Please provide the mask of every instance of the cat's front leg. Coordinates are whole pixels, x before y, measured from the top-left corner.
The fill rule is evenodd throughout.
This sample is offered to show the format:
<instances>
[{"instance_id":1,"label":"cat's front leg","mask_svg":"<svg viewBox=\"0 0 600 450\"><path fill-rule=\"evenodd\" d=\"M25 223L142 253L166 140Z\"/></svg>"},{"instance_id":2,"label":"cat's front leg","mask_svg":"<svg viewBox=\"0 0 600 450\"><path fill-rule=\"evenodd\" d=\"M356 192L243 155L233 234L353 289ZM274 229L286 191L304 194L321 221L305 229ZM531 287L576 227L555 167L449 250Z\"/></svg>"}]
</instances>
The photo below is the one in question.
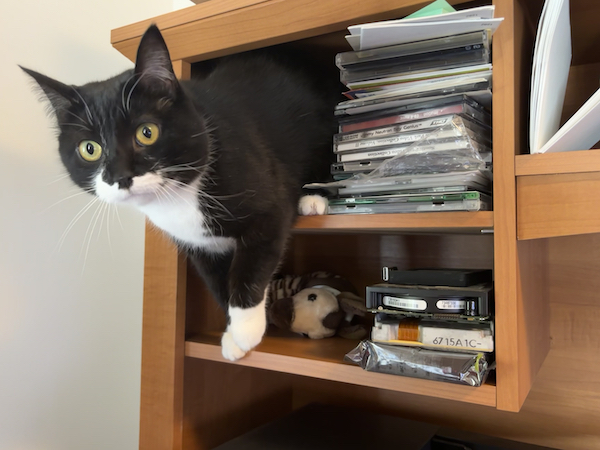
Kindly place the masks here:
<instances>
[{"instance_id":1,"label":"cat's front leg","mask_svg":"<svg viewBox=\"0 0 600 450\"><path fill-rule=\"evenodd\" d=\"M266 330L266 305L269 283L282 255L285 240L281 238L273 238L272 240L249 243L241 240L236 248L229 274L229 289L230 295L228 311L229 322L222 339L222 352L225 359L237 360L260 343Z\"/></svg>"},{"instance_id":2,"label":"cat's front leg","mask_svg":"<svg viewBox=\"0 0 600 450\"><path fill-rule=\"evenodd\" d=\"M239 325L239 322L248 325L239 312L229 310L229 274L232 263L233 252L225 254L206 253L201 250L187 252L190 259L209 288L214 298L225 311L229 315L228 319L229 323L228 328L222 337L222 353L225 358L232 361L240 359L246 354L247 350L243 350L236 343L230 330L231 324L231 314L233 311L236 326L233 328L239 332L244 327ZM252 335L252 330L241 331L243 334ZM251 324L252 314L247 314Z\"/></svg>"},{"instance_id":3,"label":"cat's front leg","mask_svg":"<svg viewBox=\"0 0 600 450\"><path fill-rule=\"evenodd\" d=\"M213 297L227 313L229 304L228 277L229 272L233 255L233 251L224 253L212 253L197 249L198 250L188 251L188 255L191 261L211 292Z\"/></svg>"}]
</instances>

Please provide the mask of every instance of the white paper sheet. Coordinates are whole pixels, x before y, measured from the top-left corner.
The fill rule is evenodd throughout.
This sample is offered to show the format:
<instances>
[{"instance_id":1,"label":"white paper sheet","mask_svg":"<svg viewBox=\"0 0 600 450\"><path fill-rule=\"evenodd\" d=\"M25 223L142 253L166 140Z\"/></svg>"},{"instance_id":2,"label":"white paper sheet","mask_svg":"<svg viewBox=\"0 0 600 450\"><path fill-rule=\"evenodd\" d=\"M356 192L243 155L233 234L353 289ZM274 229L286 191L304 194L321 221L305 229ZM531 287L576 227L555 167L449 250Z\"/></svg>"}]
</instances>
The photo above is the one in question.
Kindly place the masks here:
<instances>
[{"instance_id":1,"label":"white paper sheet","mask_svg":"<svg viewBox=\"0 0 600 450\"><path fill-rule=\"evenodd\" d=\"M345 38L355 52L361 50L360 45L360 35L348 35Z\"/></svg>"},{"instance_id":2,"label":"white paper sheet","mask_svg":"<svg viewBox=\"0 0 600 450\"><path fill-rule=\"evenodd\" d=\"M504 18L497 18L495 19L484 19L443 21L420 23L404 23L366 27L361 30L360 39L360 49L362 50L397 44L441 37L451 35L491 29L492 34L497 28Z\"/></svg>"},{"instance_id":3,"label":"white paper sheet","mask_svg":"<svg viewBox=\"0 0 600 450\"><path fill-rule=\"evenodd\" d=\"M493 18L494 14L495 6L491 5L462 10L451 13L446 13L442 15L437 15L413 18L384 21L358 25L347 27L352 36L360 34L362 29L376 27L384 25L392 25L414 23L421 23L445 21L483 19L488 20Z\"/></svg>"},{"instance_id":4,"label":"white paper sheet","mask_svg":"<svg viewBox=\"0 0 600 450\"><path fill-rule=\"evenodd\" d=\"M540 153L545 145L559 129L571 58L571 32L568 0L546 0L539 23L534 52L532 75L530 126L530 153Z\"/></svg>"},{"instance_id":5,"label":"white paper sheet","mask_svg":"<svg viewBox=\"0 0 600 450\"><path fill-rule=\"evenodd\" d=\"M560 129L539 151L538 153L567 151L584 150L590 149L596 142L600 141L600 88Z\"/></svg>"}]
</instances>

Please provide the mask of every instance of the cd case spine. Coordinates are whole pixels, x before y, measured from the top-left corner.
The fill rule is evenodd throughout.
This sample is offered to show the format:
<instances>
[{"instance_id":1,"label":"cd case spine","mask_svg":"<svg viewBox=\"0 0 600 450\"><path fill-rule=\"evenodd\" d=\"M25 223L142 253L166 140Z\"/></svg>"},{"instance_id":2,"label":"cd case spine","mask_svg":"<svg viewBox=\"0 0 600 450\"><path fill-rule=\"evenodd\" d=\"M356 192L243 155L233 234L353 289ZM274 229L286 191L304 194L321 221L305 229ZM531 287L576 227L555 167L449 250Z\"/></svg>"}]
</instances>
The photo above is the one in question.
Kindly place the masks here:
<instances>
[{"instance_id":1,"label":"cd case spine","mask_svg":"<svg viewBox=\"0 0 600 450\"><path fill-rule=\"evenodd\" d=\"M457 95L454 102L451 97L450 102L443 103L443 101L435 102L426 102L408 107L404 107L352 116L339 117L339 129L340 133L352 132L427 119L439 116L451 114L464 114L483 124L491 124L491 119L490 114L485 111L483 107L465 95Z\"/></svg>"}]
</instances>

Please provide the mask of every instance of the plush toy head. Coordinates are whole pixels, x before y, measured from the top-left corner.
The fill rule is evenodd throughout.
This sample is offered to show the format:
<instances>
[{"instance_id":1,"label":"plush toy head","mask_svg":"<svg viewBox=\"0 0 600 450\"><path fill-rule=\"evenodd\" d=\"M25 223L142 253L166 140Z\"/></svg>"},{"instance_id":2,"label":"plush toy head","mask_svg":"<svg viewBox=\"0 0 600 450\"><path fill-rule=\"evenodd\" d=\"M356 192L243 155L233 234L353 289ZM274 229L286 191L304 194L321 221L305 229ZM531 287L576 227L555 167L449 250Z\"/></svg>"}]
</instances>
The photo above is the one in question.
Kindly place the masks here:
<instances>
[{"instance_id":1,"label":"plush toy head","mask_svg":"<svg viewBox=\"0 0 600 450\"><path fill-rule=\"evenodd\" d=\"M351 321L354 315L364 315L366 311L363 299L350 292L340 292L325 286L316 286L303 289L291 297L276 299L271 303L268 312L269 321L279 328L289 330L306 336L312 339L318 339L330 337L336 334L346 338L361 339L367 334L366 329L363 325L352 325Z\"/></svg>"}]
</instances>

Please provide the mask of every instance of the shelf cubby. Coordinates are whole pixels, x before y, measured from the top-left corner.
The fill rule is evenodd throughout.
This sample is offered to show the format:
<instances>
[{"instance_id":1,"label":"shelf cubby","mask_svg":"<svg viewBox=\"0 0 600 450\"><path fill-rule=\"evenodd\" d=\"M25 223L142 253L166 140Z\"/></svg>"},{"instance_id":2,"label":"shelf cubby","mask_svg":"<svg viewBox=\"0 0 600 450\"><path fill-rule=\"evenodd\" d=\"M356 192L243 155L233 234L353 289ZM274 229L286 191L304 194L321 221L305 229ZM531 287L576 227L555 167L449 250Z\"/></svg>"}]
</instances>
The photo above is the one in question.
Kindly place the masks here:
<instances>
[{"instance_id":1,"label":"shelf cubby","mask_svg":"<svg viewBox=\"0 0 600 450\"><path fill-rule=\"evenodd\" d=\"M464 385L445 383L364 371L360 367L343 362L344 355L359 343L340 338L331 338L323 340L311 340L301 336L279 335L267 335L259 346L245 358L232 364L297 375L392 391L409 393L447 399L493 407L496 407L496 386L491 382L477 388ZM191 336L186 341L184 354L188 357L223 362L220 345L220 332Z\"/></svg>"}]
</instances>

